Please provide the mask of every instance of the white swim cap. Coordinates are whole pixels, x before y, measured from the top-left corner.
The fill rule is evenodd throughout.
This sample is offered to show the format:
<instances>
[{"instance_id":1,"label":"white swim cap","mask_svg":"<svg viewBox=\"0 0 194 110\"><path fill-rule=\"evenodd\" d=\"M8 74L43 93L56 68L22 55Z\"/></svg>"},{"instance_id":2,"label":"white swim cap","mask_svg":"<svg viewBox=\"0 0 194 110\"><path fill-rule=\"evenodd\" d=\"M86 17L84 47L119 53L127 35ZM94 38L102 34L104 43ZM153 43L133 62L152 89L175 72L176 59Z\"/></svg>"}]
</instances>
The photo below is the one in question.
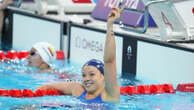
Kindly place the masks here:
<instances>
[{"instance_id":1,"label":"white swim cap","mask_svg":"<svg viewBox=\"0 0 194 110\"><path fill-rule=\"evenodd\" d=\"M40 56L43 60L43 61L49 65L50 67L53 61L54 61L56 57L56 53L54 47L50 44L46 42L40 42L38 43L37 43L34 45L32 47L37 50Z\"/></svg>"}]
</instances>

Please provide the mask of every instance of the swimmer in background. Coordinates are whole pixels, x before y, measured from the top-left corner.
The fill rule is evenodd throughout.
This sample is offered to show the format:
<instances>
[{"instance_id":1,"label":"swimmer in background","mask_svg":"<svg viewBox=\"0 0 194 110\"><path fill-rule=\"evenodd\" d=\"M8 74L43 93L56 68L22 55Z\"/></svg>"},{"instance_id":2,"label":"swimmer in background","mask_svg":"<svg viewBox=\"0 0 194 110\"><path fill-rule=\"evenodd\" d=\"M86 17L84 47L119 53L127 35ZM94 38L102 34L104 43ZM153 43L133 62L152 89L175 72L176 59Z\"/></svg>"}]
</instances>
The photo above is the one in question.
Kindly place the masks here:
<instances>
[{"instance_id":1,"label":"swimmer in background","mask_svg":"<svg viewBox=\"0 0 194 110\"><path fill-rule=\"evenodd\" d=\"M59 71L55 69L57 68L53 68L54 62L56 59L56 51L52 45L46 42L39 42L35 44L34 44L30 50L29 52L29 56L27 57L27 61L27 65L26 64L24 65L17 62L10 62L15 65L17 66L11 66L1 67L7 70L15 71L25 73L47 73L56 74L59 78L60 79L66 79L77 78L77 75L74 74L69 71L63 70L64 71ZM8 64L10 63L9 60L4 60L4 63L8 62ZM26 66L28 65L30 67L35 67L34 69L32 68L26 68ZM22 69L18 69L18 67L22 67L23 66L25 67L21 70Z\"/></svg>"},{"instance_id":2,"label":"swimmer in background","mask_svg":"<svg viewBox=\"0 0 194 110\"><path fill-rule=\"evenodd\" d=\"M46 42L39 42L35 44L34 44L31 49L30 48L29 54L26 61L27 61L27 64L24 64L24 65L14 61L9 62L11 61L5 59L3 62L3 63L14 64L13 66L9 66L3 69L14 71L28 73L56 73L54 69L53 70L52 65L56 57L56 53L54 47L50 44ZM22 70L17 68L20 67L25 67ZM31 67L35 67L34 69L32 68L28 68ZM30 66L28 67L26 69L26 66Z\"/></svg>"},{"instance_id":3,"label":"swimmer in background","mask_svg":"<svg viewBox=\"0 0 194 110\"><path fill-rule=\"evenodd\" d=\"M34 44L31 49L30 52L30 53L27 59L28 61L28 65L34 67L36 67L40 69L40 70L36 72L40 73L47 72L51 73L55 73L54 69L50 68L53 66L51 66L56 57L56 52L53 46L50 44L46 42L41 42Z\"/></svg>"},{"instance_id":4,"label":"swimmer in background","mask_svg":"<svg viewBox=\"0 0 194 110\"><path fill-rule=\"evenodd\" d=\"M37 88L38 89L48 90L49 89L55 89L64 94L77 97L81 102L88 103L101 103L118 102L120 98L120 87L117 82L116 63L116 48L114 34L113 29L113 25L114 21L120 17L120 13L123 9L112 8L112 10L108 17L107 26L107 32L105 44L104 55L104 65L101 61L94 59L93 59L85 63L82 68L82 83L76 82L71 82L57 83L44 85Z\"/></svg>"},{"instance_id":5,"label":"swimmer in background","mask_svg":"<svg viewBox=\"0 0 194 110\"><path fill-rule=\"evenodd\" d=\"M27 59L28 61L28 66L35 67L41 70L36 71L32 71L34 74L34 72L39 73L50 73L57 74L57 76L61 79L68 79L78 77L73 74L71 74L67 71L60 71L60 72L55 70L52 66L53 65L55 60L56 60L56 51L54 47L50 44L46 42L39 42L35 44L31 47L30 53ZM28 72L26 73L32 73L30 72L26 71Z\"/></svg>"}]
</instances>

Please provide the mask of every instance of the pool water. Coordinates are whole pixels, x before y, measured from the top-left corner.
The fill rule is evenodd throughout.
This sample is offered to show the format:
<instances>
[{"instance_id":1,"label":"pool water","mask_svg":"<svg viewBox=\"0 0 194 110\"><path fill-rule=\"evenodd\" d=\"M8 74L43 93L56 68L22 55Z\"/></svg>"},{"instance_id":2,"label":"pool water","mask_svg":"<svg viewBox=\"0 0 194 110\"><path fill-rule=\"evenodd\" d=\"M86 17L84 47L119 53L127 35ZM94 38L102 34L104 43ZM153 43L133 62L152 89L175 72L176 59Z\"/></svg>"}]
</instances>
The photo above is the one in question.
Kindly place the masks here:
<instances>
[{"instance_id":1,"label":"pool water","mask_svg":"<svg viewBox=\"0 0 194 110\"><path fill-rule=\"evenodd\" d=\"M7 89L30 89L34 91L37 87L44 84L56 82L71 81L81 81L81 66L77 65L78 64L71 63L67 60L63 61L56 61L53 66L56 70L71 77L61 77L62 74L58 74L44 73L41 74L34 72L38 69L36 68L26 66L26 60L16 60L14 61L0 62L0 88ZM168 93L163 94L151 95L130 95L126 96L122 95L119 103L113 106L115 110L194 110L194 93L186 92L188 93L181 92L177 92L173 94L166 94ZM29 98L23 98L5 97L1 96L0 99L0 109L3 110L106 110L111 108L102 107L104 106L99 104L90 105L84 104L74 97L68 96L49 96ZM145 84L154 83L154 81L150 81L131 78L130 79L122 78L118 77L120 86L133 85L141 85ZM26 73L26 71L35 71L30 73ZM160 82L155 82L158 83Z\"/></svg>"}]
</instances>

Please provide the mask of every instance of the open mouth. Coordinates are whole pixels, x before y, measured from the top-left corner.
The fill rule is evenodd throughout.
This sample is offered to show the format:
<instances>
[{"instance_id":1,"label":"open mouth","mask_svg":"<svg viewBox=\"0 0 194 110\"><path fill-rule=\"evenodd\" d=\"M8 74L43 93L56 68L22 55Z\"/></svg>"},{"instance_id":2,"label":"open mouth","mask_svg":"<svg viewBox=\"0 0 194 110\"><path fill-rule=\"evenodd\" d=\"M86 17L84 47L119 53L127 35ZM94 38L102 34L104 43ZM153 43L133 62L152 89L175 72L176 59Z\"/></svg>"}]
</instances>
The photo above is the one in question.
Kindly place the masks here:
<instances>
[{"instance_id":1,"label":"open mouth","mask_svg":"<svg viewBox=\"0 0 194 110\"><path fill-rule=\"evenodd\" d=\"M84 83L85 87L89 88L90 87L95 83L92 82L86 82Z\"/></svg>"},{"instance_id":2,"label":"open mouth","mask_svg":"<svg viewBox=\"0 0 194 110\"><path fill-rule=\"evenodd\" d=\"M85 84L86 87L89 87L93 84L90 83Z\"/></svg>"}]
</instances>

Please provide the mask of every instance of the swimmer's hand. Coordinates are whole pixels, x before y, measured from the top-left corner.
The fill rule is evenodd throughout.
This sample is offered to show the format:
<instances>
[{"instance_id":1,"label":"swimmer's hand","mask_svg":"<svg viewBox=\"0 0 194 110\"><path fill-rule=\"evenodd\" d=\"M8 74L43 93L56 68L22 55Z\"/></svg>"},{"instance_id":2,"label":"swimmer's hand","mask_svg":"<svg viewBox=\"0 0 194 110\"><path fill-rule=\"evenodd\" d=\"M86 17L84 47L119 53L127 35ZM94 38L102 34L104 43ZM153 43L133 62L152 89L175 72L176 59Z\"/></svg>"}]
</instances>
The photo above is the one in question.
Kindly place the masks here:
<instances>
[{"instance_id":1,"label":"swimmer's hand","mask_svg":"<svg viewBox=\"0 0 194 110\"><path fill-rule=\"evenodd\" d=\"M121 8L121 9L113 7L112 10L108 16L108 24L113 24L116 19L120 18L121 14L122 10L123 12L124 7Z\"/></svg>"}]
</instances>

